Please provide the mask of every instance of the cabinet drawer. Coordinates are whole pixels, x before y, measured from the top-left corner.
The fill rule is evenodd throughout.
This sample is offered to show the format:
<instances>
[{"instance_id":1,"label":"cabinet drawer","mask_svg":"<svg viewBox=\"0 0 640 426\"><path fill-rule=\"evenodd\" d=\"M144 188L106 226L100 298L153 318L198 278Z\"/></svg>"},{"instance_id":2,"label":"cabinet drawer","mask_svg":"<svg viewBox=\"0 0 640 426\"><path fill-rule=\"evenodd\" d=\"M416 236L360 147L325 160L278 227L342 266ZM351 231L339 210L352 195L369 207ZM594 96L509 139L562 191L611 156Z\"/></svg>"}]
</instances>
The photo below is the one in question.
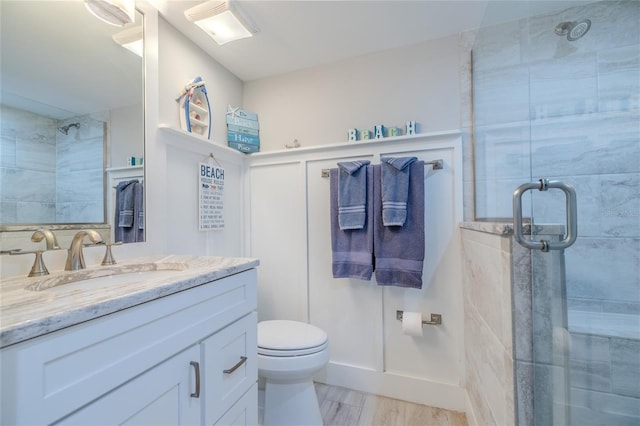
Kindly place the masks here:
<instances>
[{"instance_id":1,"label":"cabinet drawer","mask_svg":"<svg viewBox=\"0 0 640 426\"><path fill-rule=\"evenodd\" d=\"M255 383L245 394L242 398L233 405L218 421L215 425L220 426L251 426L258 425L258 409L257 402L258 394L257 383Z\"/></svg>"},{"instance_id":2,"label":"cabinet drawer","mask_svg":"<svg viewBox=\"0 0 640 426\"><path fill-rule=\"evenodd\" d=\"M257 382L257 314L253 312L207 339L201 343L201 356L204 366L204 384L205 424L209 425L213 424L253 385Z\"/></svg>"}]
</instances>

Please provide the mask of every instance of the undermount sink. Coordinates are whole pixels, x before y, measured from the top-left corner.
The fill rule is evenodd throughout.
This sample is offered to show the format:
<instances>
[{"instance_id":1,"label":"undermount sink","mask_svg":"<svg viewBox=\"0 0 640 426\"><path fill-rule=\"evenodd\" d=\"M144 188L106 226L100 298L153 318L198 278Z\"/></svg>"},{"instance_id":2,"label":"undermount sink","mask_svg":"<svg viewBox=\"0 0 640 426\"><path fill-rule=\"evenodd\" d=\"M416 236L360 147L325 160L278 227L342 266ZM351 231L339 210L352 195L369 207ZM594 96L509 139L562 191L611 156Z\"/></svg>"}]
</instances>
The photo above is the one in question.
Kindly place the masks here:
<instances>
[{"instance_id":1,"label":"undermount sink","mask_svg":"<svg viewBox=\"0 0 640 426\"><path fill-rule=\"evenodd\" d=\"M188 264L181 262L153 262L149 263L118 265L100 267L93 269L86 269L70 272L60 275L42 278L24 288L27 290L34 291L40 291L74 283L81 283L93 287L98 287L106 285L123 285L144 280L156 279L169 277L177 272L183 271L188 268Z\"/></svg>"}]
</instances>

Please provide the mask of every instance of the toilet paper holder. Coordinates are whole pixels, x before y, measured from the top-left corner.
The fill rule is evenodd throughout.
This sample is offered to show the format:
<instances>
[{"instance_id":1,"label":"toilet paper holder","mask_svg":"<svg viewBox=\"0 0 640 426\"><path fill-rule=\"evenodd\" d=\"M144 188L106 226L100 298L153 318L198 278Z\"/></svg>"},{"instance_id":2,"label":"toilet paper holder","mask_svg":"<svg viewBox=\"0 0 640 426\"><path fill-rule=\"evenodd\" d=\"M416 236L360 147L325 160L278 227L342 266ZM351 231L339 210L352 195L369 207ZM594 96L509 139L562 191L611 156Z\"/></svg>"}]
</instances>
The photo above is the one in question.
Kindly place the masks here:
<instances>
[{"instance_id":1,"label":"toilet paper holder","mask_svg":"<svg viewBox=\"0 0 640 426\"><path fill-rule=\"evenodd\" d=\"M440 314L436 314L432 313L431 315L430 313L430 320L423 320L422 323L424 325L440 325L442 322L442 315ZM396 319L402 322L404 311L400 310L396 310Z\"/></svg>"}]
</instances>

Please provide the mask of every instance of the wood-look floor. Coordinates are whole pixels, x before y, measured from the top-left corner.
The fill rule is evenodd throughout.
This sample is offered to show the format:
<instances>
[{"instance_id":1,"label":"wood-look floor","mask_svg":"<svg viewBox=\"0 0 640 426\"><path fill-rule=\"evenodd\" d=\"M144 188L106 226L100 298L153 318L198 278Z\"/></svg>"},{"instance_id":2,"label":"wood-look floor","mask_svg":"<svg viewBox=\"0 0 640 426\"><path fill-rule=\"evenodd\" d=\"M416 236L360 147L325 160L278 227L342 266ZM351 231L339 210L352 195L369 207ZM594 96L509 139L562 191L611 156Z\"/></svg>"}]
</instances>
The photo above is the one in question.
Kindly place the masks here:
<instances>
[{"instance_id":1,"label":"wood-look floor","mask_svg":"<svg viewBox=\"0 0 640 426\"><path fill-rule=\"evenodd\" d=\"M464 413L451 411L365 393L344 388L316 383L316 392L325 426L467 426L467 421Z\"/></svg>"}]
</instances>

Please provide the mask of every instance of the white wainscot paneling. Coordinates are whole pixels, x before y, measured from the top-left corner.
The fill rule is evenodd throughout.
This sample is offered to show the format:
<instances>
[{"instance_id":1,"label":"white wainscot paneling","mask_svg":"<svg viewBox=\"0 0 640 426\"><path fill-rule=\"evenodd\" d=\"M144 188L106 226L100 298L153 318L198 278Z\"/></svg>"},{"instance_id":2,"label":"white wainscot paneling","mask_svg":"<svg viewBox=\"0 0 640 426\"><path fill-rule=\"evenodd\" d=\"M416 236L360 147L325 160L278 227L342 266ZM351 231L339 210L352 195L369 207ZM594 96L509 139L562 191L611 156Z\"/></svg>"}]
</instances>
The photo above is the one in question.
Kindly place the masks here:
<instances>
[{"instance_id":1,"label":"white wainscot paneling","mask_svg":"<svg viewBox=\"0 0 640 426\"><path fill-rule=\"evenodd\" d=\"M251 168L251 256L260 258L258 309L262 319L280 318L307 321L324 329L329 337L330 363L315 379L321 382L433 406L464 411L463 370L463 309L460 247L458 225L462 218L462 159L459 132L445 133L305 149L290 150L279 153L262 153L250 156ZM375 280L333 279L332 272L329 206L330 180L320 176L323 169L335 168L337 162L365 158L378 165L382 156L415 156L424 161L443 160L444 170L433 170L430 165L425 168L425 236L426 248L422 290L378 286ZM402 334L402 323L396 320L396 310L418 311L427 316L431 313L442 313L443 323L439 326L425 326L422 338Z\"/></svg>"},{"instance_id":2,"label":"white wainscot paneling","mask_svg":"<svg viewBox=\"0 0 640 426\"><path fill-rule=\"evenodd\" d=\"M307 163L308 177L309 257L309 299L311 323L320 327L327 332L330 346L331 362L378 371L382 370L382 288L375 285L375 280L369 281L353 279L333 279L332 274L332 266L329 206L330 194L329 179L321 177L321 169L336 168L336 162L363 159L374 160L372 156L362 156L327 160L311 161Z\"/></svg>"},{"instance_id":3,"label":"white wainscot paneling","mask_svg":"<svg viewBox=\"0 0 640 426\"><path fill-rule=\"evenodd\" d=\"M258 279L258 306L259 320L284 319L308 322L307 308L306 239L306 226L304 178L300 163L292 163L250 167L251 196L250 219L250 256L260 259L260 269Z\"/></svg>"},{"instance_id":4,"label":"white wainscot paneling","mask_svg":"<svg viewBox=\"0 0 640 426\"><path fill-rule=\"evenodd\" d=\"M429 166L425 166L425 259L423 269L423 286L421 290L390 287L384 287L385 372L424 379L455 385L459 385L462 362L462 312L461 307L462 293L460 269L460 248L458 227L460 210L456 206L456 179L454 167L456 154L452 148L413 151L399 153L391 152L382 154L390 157L413 156L425 161L440 159L444 160L444 170L434 170ZM424 319L428 319L430 313L442 314L443 324L438 326L424 325L422 337L405 336L402 332L402 323L396 319L396 310L414 311L423 313Z\"/></svg>"}]
</instances>

